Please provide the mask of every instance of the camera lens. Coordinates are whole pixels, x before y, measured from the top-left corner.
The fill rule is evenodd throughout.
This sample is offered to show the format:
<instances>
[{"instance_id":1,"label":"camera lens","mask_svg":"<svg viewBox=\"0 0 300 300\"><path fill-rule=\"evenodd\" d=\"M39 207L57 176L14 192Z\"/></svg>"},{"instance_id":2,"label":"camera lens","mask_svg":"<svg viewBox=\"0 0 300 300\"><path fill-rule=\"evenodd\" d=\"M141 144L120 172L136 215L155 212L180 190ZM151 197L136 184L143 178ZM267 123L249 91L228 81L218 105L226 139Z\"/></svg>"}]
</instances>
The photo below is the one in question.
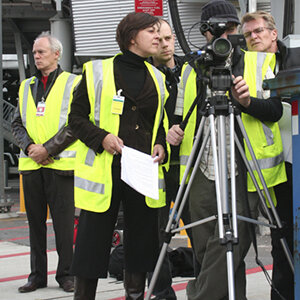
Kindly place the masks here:
<instances>
[{"instance_id":1,"label":"camera lens","mask_svg":"<svg viewBox=\"0 0 300 300\"><path fill-rule=\"evenodd\" d=\"M215 55L218 57L223 58L221 57L226 57L229 55L232 48L230 41L224 38L219 38L215 40L212 45L212 49Z\"/></svg>"}]
</instances>

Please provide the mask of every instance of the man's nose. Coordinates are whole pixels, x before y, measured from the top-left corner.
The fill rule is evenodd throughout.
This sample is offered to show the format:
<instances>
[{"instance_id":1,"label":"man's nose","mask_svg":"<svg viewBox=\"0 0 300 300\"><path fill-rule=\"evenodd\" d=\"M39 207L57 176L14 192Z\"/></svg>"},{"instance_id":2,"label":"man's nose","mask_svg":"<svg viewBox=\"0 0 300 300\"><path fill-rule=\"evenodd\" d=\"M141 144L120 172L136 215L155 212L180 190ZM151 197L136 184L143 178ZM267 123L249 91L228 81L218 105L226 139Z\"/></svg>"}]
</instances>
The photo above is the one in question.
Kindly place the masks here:
<instances>
[{"instance_id":1,"label":"man's nose","mask_svg":"<svg viewBox=\"0 0 300 300\"><path fill-rule=\"evenodd\" d=\"M252 31L250 35L250 38L255 38L259 35L253 31Z\"/></svg>"},{"instance_id":2,"label":"man's nose","mask_svg":"<svg viewBox=\"0 0 300 300\"><path fill-rule=\"evenodd\" d=\"M164 40L162 38L161 43L161 45L164 47L168 46L168 43Z\"/></svg>"}]
</instances>

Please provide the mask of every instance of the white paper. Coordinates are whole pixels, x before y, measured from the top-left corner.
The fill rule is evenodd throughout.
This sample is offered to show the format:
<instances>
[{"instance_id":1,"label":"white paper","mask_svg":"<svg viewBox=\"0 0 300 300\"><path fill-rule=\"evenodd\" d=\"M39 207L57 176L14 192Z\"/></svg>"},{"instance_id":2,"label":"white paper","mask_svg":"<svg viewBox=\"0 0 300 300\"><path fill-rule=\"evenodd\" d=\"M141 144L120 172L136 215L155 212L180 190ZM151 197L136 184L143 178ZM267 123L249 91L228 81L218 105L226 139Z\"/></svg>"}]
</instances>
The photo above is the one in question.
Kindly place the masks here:
<instances>
[{"instance_id":1,"label":"white paper","mask_svg":"<svg viewBox=\"0 0 300 300\"><path fill-rule=\"evenodd\" d=\"M122 149L121 164L121 179L125 182L131 187L140 193L144 195L159 200L158 177L158 162L154 163L154 158L147 154L141 152L132 148L124 146Z\"/></svg>"}]
</instances>

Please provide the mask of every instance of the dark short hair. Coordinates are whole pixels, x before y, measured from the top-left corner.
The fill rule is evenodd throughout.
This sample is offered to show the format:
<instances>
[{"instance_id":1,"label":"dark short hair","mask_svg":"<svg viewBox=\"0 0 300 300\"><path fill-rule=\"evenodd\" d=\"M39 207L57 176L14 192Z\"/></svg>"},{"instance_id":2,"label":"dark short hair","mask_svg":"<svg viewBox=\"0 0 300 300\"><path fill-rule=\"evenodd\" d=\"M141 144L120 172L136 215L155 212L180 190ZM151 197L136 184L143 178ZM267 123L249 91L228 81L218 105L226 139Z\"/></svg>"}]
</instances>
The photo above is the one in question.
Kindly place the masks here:
<instances>
[{"instance_id":1,"label":"dark short hair","mask_svg":"<svg viewBox=\"0 0 300 300\"><path fill-rule=\"evenodd\" d=\"M147 28L159 23L159 18L156 17L146 13L139 13L133 12L131 13L130 13L122 19L117 28L116 33L116 40L122 52L126 51L129 47L131 42L131 40L135 38L139 31Z\"/></svg>"}]
</instances>

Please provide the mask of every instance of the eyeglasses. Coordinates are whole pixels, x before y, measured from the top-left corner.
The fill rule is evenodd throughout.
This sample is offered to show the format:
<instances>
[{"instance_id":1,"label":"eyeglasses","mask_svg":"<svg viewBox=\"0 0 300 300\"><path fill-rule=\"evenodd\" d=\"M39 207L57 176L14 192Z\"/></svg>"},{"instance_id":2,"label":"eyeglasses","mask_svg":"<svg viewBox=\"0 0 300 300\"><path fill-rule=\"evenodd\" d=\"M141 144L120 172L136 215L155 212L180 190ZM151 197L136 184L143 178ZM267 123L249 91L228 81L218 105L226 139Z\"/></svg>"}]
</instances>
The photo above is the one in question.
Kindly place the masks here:
<instances>
[{"instance_id":1,"label":"eyeglasses","mask_svg":"<svg viewBox=\"0 0 300 300\"><path fill-rule=\"evenodd\" d=\"M252 33L255 33L257 35L261 34L265 29L271 30L271 28L263 27L259 27L253 30L254 31L245 32L244 35L245 39L246 39L252 36Z\"/></svg>"}]
</instances>

